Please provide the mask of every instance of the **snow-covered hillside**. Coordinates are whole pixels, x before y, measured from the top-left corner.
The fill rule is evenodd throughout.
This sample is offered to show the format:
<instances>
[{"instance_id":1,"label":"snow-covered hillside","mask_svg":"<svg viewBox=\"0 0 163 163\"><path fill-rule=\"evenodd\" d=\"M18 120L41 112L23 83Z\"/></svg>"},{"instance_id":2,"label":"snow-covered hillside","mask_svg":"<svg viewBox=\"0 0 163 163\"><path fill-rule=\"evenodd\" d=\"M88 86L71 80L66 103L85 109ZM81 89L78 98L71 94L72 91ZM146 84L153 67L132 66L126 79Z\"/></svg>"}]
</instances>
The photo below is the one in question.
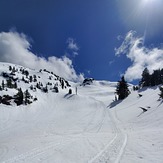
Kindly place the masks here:
<instances>
[{"instance_id":1,"label":"snow-covered hillside","mask_svg":"<svg viewBox=\"0 0 163 163\"><path fill-rule=\"evenodd\" d=\"M38 100L30 104L17 106L16 104L8 105L0 104L0 162L7 163L36 163L40 162L45 163L97 163L120 163L151 163L155 162L159 163L163 163L163 106L162 101L158 101L159 88L155 87L132 92L124 101L114 101L115 95L116 82L100 81L94 81L89 85L84 86L79 83L68 82L72 87L66 85L67 81L46 71L32 70L28 69L29 75L37 75L37 82L43 83L43 88L49 81L53 85L47 85L49 91L45 94L40 88L34 91L30 89L31 83L35 88L36 82L26 83L20 79L17 84L24 91L28 89L32 96L36 96ZM13 95L18 91L15 89L6 88L8 89L0 91L0 97L6 93ZM0 63L0 73L8 71L10 64ZM53 92L53 87L58 85L59 93ZM22 79L22 73L18 71L15 76ZM64 80L64 85L67 87L63 89L59 79ZM0 76L0 84L5 77ZM148 111L143 113L142 108L146 108ZM69 89L72 89L72 94L68 94ZM22 66L12 65L18 69ZM50 73L52 76L49 80ZM77 88L77 96L76 93L76 86ZM139 94L143 95L140 98Z\"/></svg>"},{"instance_id":2,"label":"snow-covered hillside","mask_svg":"<svg viewBox=\"0 0 163 163\"><path fill-rule=\"evenodd\" d=\"M68 91L69 90L71 86L68 81L67 81L63 78L45 69L35 70L34 70L20 66L7 63L0 63L0 98L1 96L0 103L2 103L8 105L14 105L29 104L37 100L37 94L40 98L40 94L51 92L57 93L62 92ZM24 97L21 102L16 102L21 98L17 97L18 92L23 94L24 91ZM25 96L26 94L26 89L28 93L28 98L27 100ZM21 91L18 90L21 88ZM5 96L7 95L8 97Z\"/></svg>"}]
</instances>

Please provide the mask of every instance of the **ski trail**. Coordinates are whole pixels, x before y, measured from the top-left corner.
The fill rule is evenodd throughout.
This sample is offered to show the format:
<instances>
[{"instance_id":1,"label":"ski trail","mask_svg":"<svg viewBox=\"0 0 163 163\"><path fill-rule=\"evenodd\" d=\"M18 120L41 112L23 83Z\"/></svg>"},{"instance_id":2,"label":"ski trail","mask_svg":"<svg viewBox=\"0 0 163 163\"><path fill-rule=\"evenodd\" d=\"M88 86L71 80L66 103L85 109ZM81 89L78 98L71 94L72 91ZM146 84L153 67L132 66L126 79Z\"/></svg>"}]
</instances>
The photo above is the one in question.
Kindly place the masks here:
<instances>
[{"instance_id":1,"label":"ski trail","mask_svg":"<svg viewBox=\"0 0 163 163\"><path fill-rule=\"evenodd\" d=\"M117 138L117 134L116 134L111 141L107 144L103 150L102 150L95 156L89 161L87 162L89 163L93 163L102 156L109 147L115 140Z\"/></svg>"},{"instance_id":2,"label":"ski trail","mask_svg":"<svg viewBox=\"0 0 163 163\"><path fill-rule=\"evenodd\" d=\"M126 133L125 135L125 138L123 144L117 157L117 158L114 163L119 163L123 155L125 148L127 144L128 137Z\"/></svg>"},{"instance_id":3,"label":"ski trail","mask_svg":"<svg viewBox=\"0 0 163 163\"><path fill-rule=\"evenodd\" d=\"M66 146L66 145L71 143L74 142L70 140L66 140L66 141L58 143L53 144L53 143L48 145L44 147L40 147L32 149L31 151L24 153L14 157L2 162L3 163L9 163L20 162L29 160L34 158L40 155L42 155L49 151L50 150L55 149L59 147Z\"/></svg>"},{"instance_id":4,"label":"ski trail","mask_svg":"<svg viewBox=\"0 0 163 163\"><path fill-rule=\"evenodd\" d=\"M118 120L116 118L115 113L114 111L112 116L111 110L110 112L108 109L108 116L111 120L112 124L115 134L115 135L111 141L98 153L90 160L89 159L88 163L97 163L101 162L110 163L118 163L120 162L122 157L125 150L125 148L127 144L128 138L127 134L123 132L117 122Z\"/></svg>"}]
</instances>

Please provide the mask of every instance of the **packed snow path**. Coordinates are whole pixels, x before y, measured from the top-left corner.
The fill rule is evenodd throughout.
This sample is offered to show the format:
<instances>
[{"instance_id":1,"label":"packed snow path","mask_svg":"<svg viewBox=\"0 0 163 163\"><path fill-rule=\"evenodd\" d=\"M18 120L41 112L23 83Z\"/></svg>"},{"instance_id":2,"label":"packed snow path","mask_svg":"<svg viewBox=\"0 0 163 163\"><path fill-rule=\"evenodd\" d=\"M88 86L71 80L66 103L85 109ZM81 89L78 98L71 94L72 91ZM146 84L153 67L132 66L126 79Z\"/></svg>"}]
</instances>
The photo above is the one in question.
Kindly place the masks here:
<instances>
[{"instance_id":1,"label":"packed snow path","mask_svg":"<svg viewBox=\"0 0 163 163\"><path fill-rule=\"evenodd\" d=\"M114 118L116 117L113 118L110 112L111 111L106 112L108 113L110 118L112 122L112 126L114 127L114 131L115 135L105 147L104 149L100 151L97 155L90 160L89 163L97 163L101 162L110 163L114 162L115 163L119 163L124 152L127 142L127 134L126 134L123 132L121 130L117 125L117 123L116 123Z\"/></svg>"},{"instance_id":2,"label":"packed snow path","mask_svg":"<svg viewBox=\"0 0 163 163\"><path fill-rule=\"evenodd\" d=\"M92 116L91 121L88 122L87 126L83 130L79 132L75 131L71 131L71 133L48 133L44 131L44 135L40 136L39 135L35 135L35 141L44 140L44 142L47 137L48 141L50 139L54 140L49 142L44 145L39 145L39 147L33 148L32 148L28 151L13 157L4 161L5 163L22 162L50 162L53 160L48 160L53 156L58 155L58 151L62 151L67 150L68 147L72 148L76 147L73 145L77 144L76 146L80 145L81 146L80 142L84 143L85 147L84 146L85 150L87 148L91 149L95 147L95 149L98 149L98 145L97 148L96 145L98 139L103 139L104 133L102 132L103 128L108 123L111 123L112 130L112 134L106 132L105 134L107 138L108 135L108 142L102 146L98 153L92 158L87 162L115 162L117 163L119 162L125 148L127 139L126 140L126 135L118 128L108 108L104 108L102 113L99 112L95 113L90 113L88 117ZM101 113L101 119L95 123L94 120L95 117L100 115ZM30 139L34 139L34 137L24 137L28 143ZM58 158L59 163L63 159L63 163L66 158L62 158ZM4 147L1 149L5 150L6 148L6 152L10 152L8 151L8 147ZM38 126L36 127L42 127L37 124ZM74 162L73 159L72 161L68 161L70 162ZM82 151L77 151L80 153ZM76 155L79 153L74 153ZM87 161L85 157L85 159L86 163ZM99 141L102 142L102 140Z\"/></svg>"},{"instance_id":3,"label":"packed snow path","mask_svg":"<svg viewBox=\"0 0 163 163\"><path fill-rule=\"evenodd\" d=\"M9 124L7 129L1 131L2 135L8 132L15 134L16 135L10 135L4 137L3 140L9 140L12 141L4 144L6 144L3 148L3 150L6 149L6 155L13 155L13 153L17 152L16 156L13 156L9 159L2 161L7 163L18 162L40 162L38 161L45 162L76 162L77 159L82 160L78 162L87 162L90 157L90 151L92 154L96 154L96 150L101 150L105 145L114 136L115 128L111 129L112 126L107 126L107 123L111 123L110 118L107 113L109 111L105 108L98 109L98 107L92 112L90 112L79 118L80 123L78 120L79 126L75 125L73 130L73 125L67 126L63 129L62 124L55 124L55 118L53 123L43 122L47 125L42 124L40 120L37 121L38 116L31 124L28 121L27 124L20 124L23 122L14 122L14 126L12 121L6 121L6 128L8 123ZM29 149L21 149L20 151L16 151L23 147ZM79 124L82 122L87 121L86 124ZM112 131L112 133L107 133L106 130ZM81 125L81 129L74 129L79 127ZM60 128L56 129L55 125ZM14 137L15 142L11 139ZM66 119L63 120L66 121ZM62 123L62 121L59 122Z\"/></svg>"},{"instance_id":4,"label":"packed snow path","mask_svg":"<svg viewBox=\"0 0 163 163\"><path fill-rule=\"evenodd\" d=\"M41 163L88 163L124 163L128 162L137 163L148 163L153 162L162 163L163 159L163 140L162 105L158 100L158 90L147 90L142 92L143 96L142 98L137 97L137 92L131 94L129 98L116 105L109 106L114 98L115 83L101 82L96 82L95 85L78 88L78 95L65 95L64 92L60 94L49 93L44 96L38 94L39 101L28 106L13 107L0 105L0 162L5 163ZM147 112L139 116L143 111L138 107L150 107Z\"/></svg>"}]
</instances>

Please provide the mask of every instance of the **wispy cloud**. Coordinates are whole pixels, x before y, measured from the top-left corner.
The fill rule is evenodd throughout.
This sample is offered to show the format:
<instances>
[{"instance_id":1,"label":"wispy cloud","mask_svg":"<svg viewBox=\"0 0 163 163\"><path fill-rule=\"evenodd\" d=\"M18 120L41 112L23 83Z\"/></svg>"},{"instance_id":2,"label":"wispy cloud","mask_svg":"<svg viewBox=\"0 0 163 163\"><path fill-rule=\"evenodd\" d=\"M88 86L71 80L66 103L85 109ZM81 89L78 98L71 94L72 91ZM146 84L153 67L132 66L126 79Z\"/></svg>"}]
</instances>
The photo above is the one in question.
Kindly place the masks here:
<instances>
[{"instance_id":1,"label":"wispy cloud","mask_svg":"<svg viewBox=\"0 0 163 163\"><path fill-rule=\"evenodd\" d=\"M74 58L79 55L79 47L74 38L68 38L66 42L67 46L67 48L68 52L66 52L69 56Z\"/></svg>"},{"instance_id":2,"label":"wispy cloud","mask_svg":"<svg viewBox=\"0 0 163 163\"><path fill-rule=\"evenodd\" d=\"M91 73L91 71L89 70L87 70L87 74L90 75Z\"/></svg>"},{"instance_id":3,"label":"wispy cloud","mask_svg":"<svg viewBox=\"0 0 163 163\"><path fill-rule=\"evenodd\" d=\"M131 60L132 64L133 65L129 66L125 73L125 76L128 81L131 81L142 78L141 77L141 75L144 68L147 67L149 70L151 72L156 69L162 68L163 66L163 48L159 48L157 47L150 49L152 48L148 48L143 45L144 39L143 37L136 37L136 33L135 31L131 31L129 32L128 32L125 38L120 47L115 49L116 55L117 56L124 54Z\"/></svg>"},{"instance_id":4,"label":"wispy cloud","mask_svg":"<svg viewBox=\"0 0 163 163\"><path fill-rule=\"evenodd\" d=\"M77 52L79 49L79 47L73 38L68 38L67 41L67 48L73 51Z\"/></svg>"},{"instance_id":5,"label":"wispy cloud","mask_svg":"<svg viewBox=\"0 0 163 163\"><path fill-rule=\"evenodd\" d=\"M75 57L79 55L79 53L77 52L73 52L73 57Z\"/></svg>"},{"instance_id":6,"label":"wispy cloud","mask_svg":"<svg viewBox=\"0 0 163 163\"><path fill-rule=\"evenodd\" d=\"M118 35L117 38L119 41L123 39L124 38L120 35Z\"/></svg>"},{"instance_id":7,"label":"wispy cloud","mask_svg":"<svg viewBox=\"0 0 163 163\"><path fill-rule=\"evenodd\" d=\"M11 31L9 32L1 32L0 35L0 61L4 62L8 62L21 65L27 67L35 69L40 69L45 68L56 73L57 74L67 79L68 80L72 80L76 81L79 80L83 80L83 74L77 74L73 66L72 61L68 57L64 56L60 58L53 56L46 58L36 56L31 50L31 45L27 38L26 34ZM75 50L78 50L78 48L76 44L75 44L73 40L70 40L69 47Z\"/></svg>"},{"instance_id":8,"label":"wispy cloud","mask_svg":"<svg viewBox=\"0 0 163 163\"><path fill-rule=\"evenodd\" d=\"M113 60L109 61L109 64L110 66L116 61Z\"/></svg>"}]
</instances>

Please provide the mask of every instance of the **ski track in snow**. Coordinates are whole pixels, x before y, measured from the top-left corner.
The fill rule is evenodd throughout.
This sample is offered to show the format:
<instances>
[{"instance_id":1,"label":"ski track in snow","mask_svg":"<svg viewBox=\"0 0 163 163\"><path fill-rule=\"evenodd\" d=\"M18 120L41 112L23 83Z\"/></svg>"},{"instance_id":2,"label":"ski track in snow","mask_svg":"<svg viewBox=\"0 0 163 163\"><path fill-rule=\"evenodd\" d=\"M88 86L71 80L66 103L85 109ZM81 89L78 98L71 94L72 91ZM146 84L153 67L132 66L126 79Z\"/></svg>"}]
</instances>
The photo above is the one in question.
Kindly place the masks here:
<instances>
[{"instance_id":1,"label":"ski track in snow","mask_svg":"<svg viewBox=\"0 0 163 163\"><path fill-rule=\"evenodd\" d=\"M116 159L116 163L118 163L123 152L124 148L124 142L121 141L125 138L123 138L123 135L119 128L117 126L110 112L107 108L103 108L102 112L101 113L101 120L100 118L98 122L97 120L95 127L94 124L92 127L92 122L97 119L94 118L99 114L98 109L97 109L93 112L89 113L89 116L92 117L88 123L86 128L84 128L82 132L74 132L69 135L69 136L73 136L77 135L82 137L84 133L92 132L93 131L97 133L99 133L104 124L104 121L107 120L111 120L113 126L113 130L115 134L115 135L111 141L106 145L104 149L99 152L96 156L89 161L88 160L89 163L104 162L112 162ZM50 143L50 144L43 147L40 147L32 149L29 152L23 153L19 155L9 159L5 161L2 162L5 163L12 163L27 162L41 155L42 157L40 160L41 162L42 160L46 161L45 157L43 157L44 156L48 153L49 150L54 150L52 151L58 150L62 147L72 143L74 140L73 141L68 139L66 141L58 143ZM91 145L91 143L87 137L87 142L88 140ZM59 135L64 136L64 134L61 134ZM65 136L68 136L66 133ZM37 160L38 162L40 161L38 160Z\"/></svg>"},{"instance_id":2,"label":"ski track in snow","mask_svg":"<svg viewBox=\"0 0 163 163\"><path fill-rule=\"evenodd\" d=\"M116 120L117 122L116 115L113 119L112 112L111 114L109 110L107 110L107 113L109 117L112 121L112 125L114 129L115 135L109 143L95 156L90 160L89 159L88 163L101 163L99 162L106 163L119 163L124 152L125 148L127 144L127 134L121 131L121 130L117 125Z\"/></svg>"},{"instance_id":3,"label":"ski track in snow","mask_svg":"<svg viewBox=\"0 0 163 163\"><path fill-rule=\"evenodd\" d=\"M57 148L58 151L58 148L62 147L70 143L72 143L72 141L68 140L66 141L65 141L61 143L54 143L54 144L52 143L48 145L45 147L41 147L35 148L31 150L29 151L31 152L27 152L19 155L8 160L2 162L5 163L11 163L24 162L28 162L28 160L32 159L38 156L46 153L47 152L49 151L47 150L55 150Z\"/></svg>"}]
</instances>

